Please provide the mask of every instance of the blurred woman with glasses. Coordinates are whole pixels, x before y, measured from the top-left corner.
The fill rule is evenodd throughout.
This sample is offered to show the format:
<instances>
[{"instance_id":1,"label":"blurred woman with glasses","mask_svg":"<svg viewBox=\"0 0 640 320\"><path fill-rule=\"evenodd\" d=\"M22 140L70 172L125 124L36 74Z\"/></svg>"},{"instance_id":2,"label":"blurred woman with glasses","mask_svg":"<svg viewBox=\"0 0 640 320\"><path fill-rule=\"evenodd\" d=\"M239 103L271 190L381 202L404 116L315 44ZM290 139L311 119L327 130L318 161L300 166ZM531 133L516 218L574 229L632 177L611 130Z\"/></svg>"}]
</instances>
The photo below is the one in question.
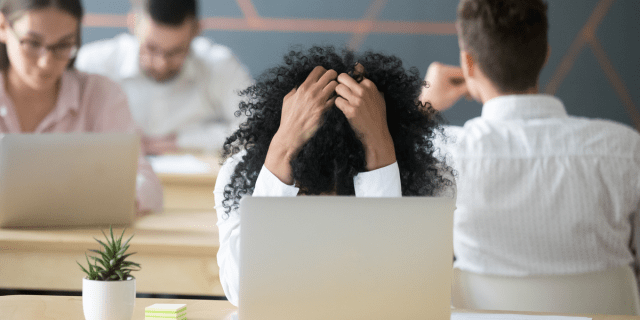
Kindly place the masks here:
<instances>
[{"instance_id":1,"label":"blurred woman with glasses","mask_svg":"<svg viewBox=\"0 0 640 320\"><path fill-rule=\"evenodd\" d=\"M118 85L104 77L77 72L73 66L76 53L81 43L80 31L83 12L81 0L3 0L0 7L0 133L104 132L137 132L130 113L125 94ZM162 210L162 190L158 179L141 153L138 163L137 192L137 208L139 213Z\"/></svg>"}]
</instances>

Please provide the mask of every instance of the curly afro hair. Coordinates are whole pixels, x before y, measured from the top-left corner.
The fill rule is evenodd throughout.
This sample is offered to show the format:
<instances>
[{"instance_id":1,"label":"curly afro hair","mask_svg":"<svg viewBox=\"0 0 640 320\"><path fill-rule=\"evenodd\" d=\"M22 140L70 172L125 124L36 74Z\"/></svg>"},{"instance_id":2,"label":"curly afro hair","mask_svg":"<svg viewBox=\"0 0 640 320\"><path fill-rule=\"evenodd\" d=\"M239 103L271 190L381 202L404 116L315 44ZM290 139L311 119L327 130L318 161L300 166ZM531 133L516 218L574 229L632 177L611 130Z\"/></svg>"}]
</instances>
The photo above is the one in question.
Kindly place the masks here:
<instances>
[{"instance_id":1,"label":"curly afro hair","mask_svg":"<svg viewBox=\"0 0 640 320\"><path fill-rule=\"evenodd\" d=\"M223 160L246 149L246 151L232 174L230 183L225 187L223 205L227 214L233 209L237 209L241 197L253 192L258 175L264 163L272 139L280 125L283 98L294 88L302 84L316 65L335 70L338 74L353 71L356 63L363 65L366 77L374 83L379 91L383 93L386 104L387 123L394 145L401 178L402 194L406 196L427 196L436 195L453 183L441 174L451 169L436 156L432 140L437 132L441 132L441 116L429 105L419 104L418 98L423 82L416 67L405 71L399 58L370 52L359 55L345 49L339 53L332 47L313 47L305 51L290 51L284 58L284 64L268 70L259 77L257 83L241 92L245 98L235 116L245 114L248 118L224 143ZM312 195L335 192L339 195L355 195L353 179L358 173L366 171L365 152L362 143L342 112L335 105L325 112L322 125L291 162L292 174L302 193Z\"/></svg>"}]
</instances>

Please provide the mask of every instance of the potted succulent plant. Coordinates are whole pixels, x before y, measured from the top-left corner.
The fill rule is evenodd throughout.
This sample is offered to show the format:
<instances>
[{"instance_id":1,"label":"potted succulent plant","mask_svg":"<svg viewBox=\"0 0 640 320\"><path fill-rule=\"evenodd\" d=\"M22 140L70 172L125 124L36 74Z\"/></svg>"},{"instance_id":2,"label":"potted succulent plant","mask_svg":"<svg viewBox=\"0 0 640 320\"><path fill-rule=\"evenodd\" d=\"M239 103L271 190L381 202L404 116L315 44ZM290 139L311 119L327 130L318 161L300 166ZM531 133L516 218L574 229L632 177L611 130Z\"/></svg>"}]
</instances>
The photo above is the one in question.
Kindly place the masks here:
<instances>
[{"instance_id":1,"label":"potted succulent plant","mask_svg":"<svg viewBox=\"0 0 640 320\"><path fill-rule=\"evenodd\" d=\"M83 280L82 292L83 302L83 311L86 320L130 320L132 316L135 302L135 278L129 274L133 271L140 271L140 265L125 259L135 253L125 253L129 248L133 235L123 242L124 230L119 238L114 237L113 230L110 226L110 238L103 232L106 242L94 238L102 247L98 250L89 250L98 256L87 256L88 269L77 262L87 276Z\"/></svg>"}]
</instances>

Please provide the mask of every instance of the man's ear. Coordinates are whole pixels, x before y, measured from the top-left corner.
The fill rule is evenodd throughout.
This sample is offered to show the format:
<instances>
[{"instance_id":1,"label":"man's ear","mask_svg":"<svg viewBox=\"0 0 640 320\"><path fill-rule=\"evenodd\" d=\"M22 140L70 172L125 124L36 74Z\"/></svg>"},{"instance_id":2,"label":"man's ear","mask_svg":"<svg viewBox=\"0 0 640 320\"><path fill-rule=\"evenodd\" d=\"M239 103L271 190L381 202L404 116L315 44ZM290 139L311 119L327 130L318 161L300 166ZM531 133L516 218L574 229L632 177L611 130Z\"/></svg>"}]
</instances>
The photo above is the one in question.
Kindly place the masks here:
<instances>
[{"instance_id":1,"label":"man's ear","mask_svg":"<svg viewBox=\"0 0 640 320\"><path fill-rule=\"evenodd\" d=\"M7 20L4 14L0 13L0 42L2 43L6 43L7 41L7 32L8 34L7 25L8 25Z\"/></svg>"},{"instance_id":2,"label":"man's ear","mask_svg":"<svg viewBox=\"0 0 640 320\"><path fill-rule=\"evenodd\" d=\"M194 24L194 28L192 38L194 38L200 35L202 31L203 27L201 21L197 19L196 20Z\"/></svg>"},{"instance_id":3,"label":"man's ear","mask_svg":"<svg viewBox=\"0 0 640 320\"><path fill-rule=\"evenodd\" d=\"M467 51L461 51L461 55L462 55L461 59L462 65L461 67L466 71L465 73L470 77L474 77L475 75L475 71L476 65L475 60L471 54Z\"/></svg>"},{"instance_id":4,"label":"man's ear","mask_svg":"<svg viewBox=\"0 0 640 320\"><path fill-rule=\"evenodd\" d=\"M545 60L543 66L546 66L551 55L552 49L550 45L550 43L548 46L546 55Z\"/></svg>"}]
</instances>

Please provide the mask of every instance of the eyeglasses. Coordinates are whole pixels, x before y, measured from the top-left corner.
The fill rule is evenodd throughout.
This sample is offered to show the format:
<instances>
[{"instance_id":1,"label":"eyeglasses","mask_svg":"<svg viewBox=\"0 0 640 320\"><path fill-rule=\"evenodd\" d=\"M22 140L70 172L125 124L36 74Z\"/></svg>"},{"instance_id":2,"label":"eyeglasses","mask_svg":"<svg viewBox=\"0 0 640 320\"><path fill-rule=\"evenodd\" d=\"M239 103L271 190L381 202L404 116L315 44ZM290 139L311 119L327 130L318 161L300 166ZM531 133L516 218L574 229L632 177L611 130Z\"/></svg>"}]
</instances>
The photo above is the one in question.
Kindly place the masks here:
<instances>
[{"instance_id":1,"label":"eyeglasses","mask_svg":"<svg viewBox=\"0 0 640 320\"><path fill-rule=\"evenodd\" d=\"M20 37L9 24L8 28L12 34L18 41L23 52L28 56L32 58L39 58L46 54L49 50L55 59L62 60L68 60L75 57L79 49L77 44L73 43L59 43L46 46L39 41L27 39L20 39Z\"/></svg>"},{"instance_id":2,"label":"eyeglasses","mask_svg":"<svg viewBox=\"0 0 640 320\"><path fill-rule=\"evenodd\" d=\"M161 58L170 63L180 63L186 58L189 53L189 46L181 47L172 49L168 51L164 51L155 47L142 45L140 53L142 57L154 59L153 58L157 57Z\"/></svg>"}]
</instances>

